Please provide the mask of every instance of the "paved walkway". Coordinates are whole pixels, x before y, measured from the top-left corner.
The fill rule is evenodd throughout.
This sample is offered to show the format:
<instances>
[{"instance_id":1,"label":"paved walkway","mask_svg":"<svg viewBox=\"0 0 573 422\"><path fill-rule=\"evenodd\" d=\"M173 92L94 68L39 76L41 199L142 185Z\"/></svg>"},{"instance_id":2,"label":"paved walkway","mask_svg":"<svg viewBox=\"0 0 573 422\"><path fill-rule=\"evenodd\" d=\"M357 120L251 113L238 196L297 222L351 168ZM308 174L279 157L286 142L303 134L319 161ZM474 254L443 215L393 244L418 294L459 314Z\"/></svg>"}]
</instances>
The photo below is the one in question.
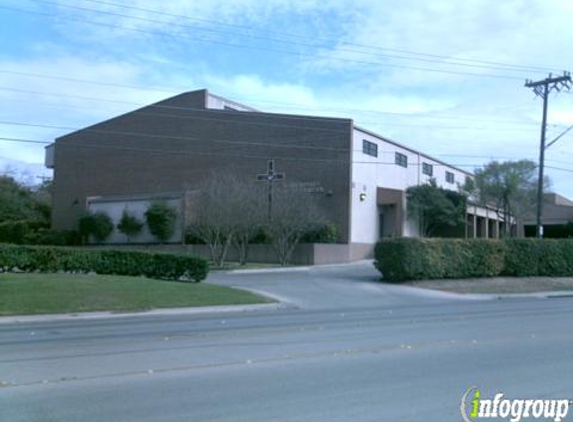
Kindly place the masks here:
<instances>
[{"instance_id":1,"label":"paved walkway","mask_svg":"<svg viewBox=\"0 0 573 422\"><path fill-rule=\"evenodd\" d=\"M380 274L374 267L372 261L362 261L357 263L338 265L330 265L291 269L280 271L212 272L206 282L222 285L241 288L264 294L305 309L352 308L379 307L422 304L465 300L480 300L488 299L477 295L463 295L429 290L406 286L380 283Z\"/></svg>"}]
</instances>

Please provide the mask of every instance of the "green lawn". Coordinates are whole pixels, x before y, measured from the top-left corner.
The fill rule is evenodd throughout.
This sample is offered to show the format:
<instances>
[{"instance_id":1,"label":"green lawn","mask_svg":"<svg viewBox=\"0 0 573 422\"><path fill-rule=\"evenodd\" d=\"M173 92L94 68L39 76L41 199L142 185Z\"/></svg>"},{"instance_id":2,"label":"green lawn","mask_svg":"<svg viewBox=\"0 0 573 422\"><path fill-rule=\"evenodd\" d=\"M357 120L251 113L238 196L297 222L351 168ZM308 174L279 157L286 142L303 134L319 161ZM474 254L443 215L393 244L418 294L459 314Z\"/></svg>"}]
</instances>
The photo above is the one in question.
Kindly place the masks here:
<instances>
[{"instance_id":1,"label":"green lawn","mask_svg":"<svg viewBox=\"0 0 573 422\"><path fill-rule=\"evenodd\" d=\"M543 277L497 277L493 278L463 279L451 279L415 281L404 284L416 287L459 293L479 294L483 293L488 294L514 294L544 292L559 291L573 291L573 278Z\"/></svg>"},{"instance_id":2,"label":"green lawn","mask_svg":"<svg viewBox=\"0 0 573 422\"><path fill-rule=\"evenodd\" d=\"M0 315L46 314L108 310L113 311L129 311L159 308L267 303L271 300L246 291L201 283L187 283L149 279L138 277L70 274L0 274Z\"/></svg>"}]
</instances>

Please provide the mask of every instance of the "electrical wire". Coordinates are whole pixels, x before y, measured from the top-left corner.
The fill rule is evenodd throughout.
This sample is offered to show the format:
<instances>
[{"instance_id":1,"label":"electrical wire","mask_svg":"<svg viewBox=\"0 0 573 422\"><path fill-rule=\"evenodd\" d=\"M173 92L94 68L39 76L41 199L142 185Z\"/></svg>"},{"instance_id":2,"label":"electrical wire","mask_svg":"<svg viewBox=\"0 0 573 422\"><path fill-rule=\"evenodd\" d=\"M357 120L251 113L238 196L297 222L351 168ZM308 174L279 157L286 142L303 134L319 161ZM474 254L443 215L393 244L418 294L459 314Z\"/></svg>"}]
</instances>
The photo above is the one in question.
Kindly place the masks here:
<instances>
[{"instance_id":1,"label":"electrical wire","mask_svg":"<svg viewBox=\"0 0 573 422\"><path fill-rule=\"evenodd\" d=\"M221 41L187 36L186 34L180 34L176 35L168 32L144 30L143 29L92 21L70 17L66 17L65 21L75 21L108 28L119 29L147 34L163 36L180 40L183 38L195 42L203 42L231 47L261 51L287 54L299 57L303 56L318 59L323 59L374 66L407 69L428 72L433 72L454 75L504 79L513 80L523 80L523 78L513 76L498 74L464 72L460 71L410 66L392 63L367 61L347 58L340 58L324 56L296 51L276 49L272 49L264 47L237 44L233 44ZM59 19L63 18L58 15L28 10L5 6L0 6L0 9L9 10L21 13L36 15Z\"/></svg>"},{"instance_id":2,"label":"electrical wire","mask_svg":"<svg viewBox=\"0 0 573 422\"><path fill-rule=\"evenodd\" d=\"M403 53L414 57L399 56L388 54L378 55L382 57L395 58L409 60L415 60L462 66L487 67L495 69L536 72L541 73L552 72L556 70L551 68L513 64L500 62L472 59L453 58L448 56L416 52L398 49L394 49L362 44L343 42L338 45L356 47L379 51ZM128 15L105 11L45 0L31 0L29 1L95 13L104 14L146 21L154 23L159 23L225 34L242 36L255 39L307 46L318 48L326 47L315 43L308 43L308 37L274 31L264 31L304 40L306 42L299 42L253 35L248 33L225 31L193 25L185 25L178 22L168 21L159 21L151 19L146 19L139 16ZM205 19L191 18L184 15L168 13L151 9L103 1L91 0L83 0L88 3L111 6L127 10L141 11L152 14L190 21L197 21L249 30L250 33L253 28L239 25L229 25L219 22ZM323 40L333 43L339 41L315 36L313 40ZM363 51L347 49L340 50L363 54L374 54ZM444 63L445 59L454 63Z\"/></svg>"}]
</instances>

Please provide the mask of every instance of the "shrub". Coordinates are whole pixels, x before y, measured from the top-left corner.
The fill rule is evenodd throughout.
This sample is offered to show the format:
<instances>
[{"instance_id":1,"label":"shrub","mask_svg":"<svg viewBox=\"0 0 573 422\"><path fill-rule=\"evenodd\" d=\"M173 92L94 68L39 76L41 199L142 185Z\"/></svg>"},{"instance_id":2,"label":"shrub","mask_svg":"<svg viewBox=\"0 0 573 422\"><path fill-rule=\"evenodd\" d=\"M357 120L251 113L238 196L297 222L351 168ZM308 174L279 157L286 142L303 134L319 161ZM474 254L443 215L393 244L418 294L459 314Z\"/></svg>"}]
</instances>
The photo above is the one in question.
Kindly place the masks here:
<instances>
[{"instance_id":1,"label":"shrub","mask_svg":"<svg viewBox=\"0 0 573 422\"><path fill-rule=\"evenodd\" d=\"M48 225L47 223L33 220L20 220L16 221L9 221L0 223L0 242L20 244L27 243L26 239L41 229L47 229Z\"/></svg>"},{"instance_id":2,"label":"shrub","mask_svg":"<svg viewBox=\"0 0 573 422\"><path fill-rule=\"evenodd\" d=\"M186 230L185 237L185 244L206 244L205 241L200 238L196 235L192 229L187 228Z\"/></svg>"},{"instance_id":3,"label":"shrub","mask_svg":"<svg viewBox=\"0 0 573 422\"><path fill-rule=\"evenodd\" d=\"M90 236L100 243L106 240L111 234L114 228L112 220L105 212L100 211L92 214L87 214L81 217L79 221L79 231L86 242L88 241Z\"/></svg>"},{"instance_id":4,"label":"shrub","mask_svg":"<svg viewBox=\"0 0 573 422\"><path fill-rule=\"evenodd\" d=\"M306 232L301 239L301 243L326 243L331 244L337 242L339 233L338 228L335 224L326 223Z\"/></svg>"},{"instance_id":5,"label":"shrub","mask_svg":"<svg viewBox=\"0 0 573 422\"><path fill-rule=\"evenodd\" d=\"M145 224L135 216L131 214L126 210L124 210L120 221L117 226L118 230L122 233L126 235L129 244L131 237L135 236L140 233L144 225Z\"/></svg>"},{"instance_id":6,"label":"shrub","mask_svg":"<svg viewBox=\"0 0 573 422\"><path fill-rule=\"evenodd\" d=\"M81 245L81 239L79 234L77 231L69 230L58 230L43 228L41 228L36 231L28 233L24 238L24 244L33 245L43 245L66 246Z\"/></svg>"},{"instance_id":7,"label":"shrub","mask_svg":"<svg viewBox=\"0 0 573 422\"><path fill-rule=\"evenodd\" d=\"M394 282L410 280L445 278L468 278L491 277L502 275L513 276L547 276L552 277L573 276L573 239L508 239L496 240L474 239L404 239L386 240L377 244L375 251L375 266L382 274L384 280Z\"/></svg>"},{"instance_id":8,"label":"shrub","mask_svg":"<svg viewBox=\"0 0 573 422\"><path fill-rule=\"evenodd\" d=\"M161 243L163 243L171 238L174 232L177 214L176 210L165 201L158 201L151 204L145 213L145 218L151 234Z\"/></svg>"},{"instance_id":9,"label":"shrub","mask_svg":"<svg viewBox=\"0 0 573 422\"><path fill-rule=\"evenodd\" d=\"M0 245L0 272L12 272L17 270L28 272L74 272L121 275L138 276L145 276L151 278L177 280L183 278L197 282L206 278L209 270L207 261L200 258L179 254L156 253L133 251L105 250L94 250L74 248L35 246Z\"/></svg>"}]
</instances>

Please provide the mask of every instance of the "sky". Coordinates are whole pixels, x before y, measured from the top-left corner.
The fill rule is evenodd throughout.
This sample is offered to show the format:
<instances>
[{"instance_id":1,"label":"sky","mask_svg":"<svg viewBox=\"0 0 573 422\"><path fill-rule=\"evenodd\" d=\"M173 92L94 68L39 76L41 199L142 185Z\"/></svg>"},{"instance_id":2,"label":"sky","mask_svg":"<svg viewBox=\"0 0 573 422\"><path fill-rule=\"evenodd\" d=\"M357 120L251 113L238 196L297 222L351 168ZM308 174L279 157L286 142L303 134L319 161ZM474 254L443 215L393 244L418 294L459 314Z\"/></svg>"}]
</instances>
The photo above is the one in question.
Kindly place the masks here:
<instances>
[{"instance_id":1,"label":"sky","mask_svg":"<svg viewBox=\"0 0 573 422\"><path fill-rule=\"evenodd\" d=\"M0 168L32 182L52 173L43 167L44 144L63 134L185 91L206 88L215 93L266 111L352 118L358 125L470 171L494 160L538 159L542 100L523 84L528 80L538 80L573 69L572 28L573 2L566 0L431 0L300 0L1 0L0 7ZM547 172L555 192L573 198L573 129L546 151ZM549 142L573 124L573 89L550 94L547 137Z\"/></svg>"}]
</instances>

